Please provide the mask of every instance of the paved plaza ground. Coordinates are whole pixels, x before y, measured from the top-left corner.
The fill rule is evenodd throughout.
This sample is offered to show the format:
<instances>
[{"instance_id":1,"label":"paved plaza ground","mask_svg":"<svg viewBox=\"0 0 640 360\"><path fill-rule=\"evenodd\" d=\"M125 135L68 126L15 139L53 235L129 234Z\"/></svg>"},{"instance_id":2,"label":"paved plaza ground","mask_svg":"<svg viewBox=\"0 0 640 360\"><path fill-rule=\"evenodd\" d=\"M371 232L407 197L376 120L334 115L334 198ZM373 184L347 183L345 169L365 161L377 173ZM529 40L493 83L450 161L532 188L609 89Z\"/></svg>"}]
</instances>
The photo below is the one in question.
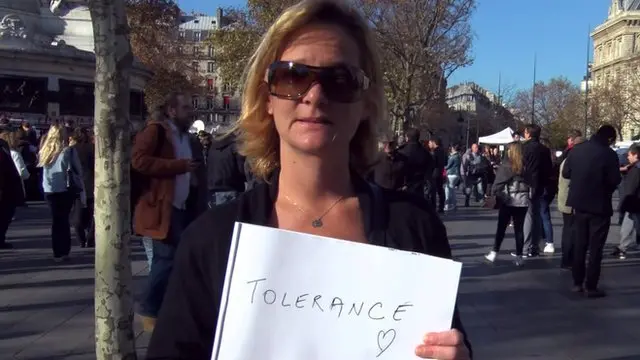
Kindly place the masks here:
<instances>
[{"instance_id":1,"label":"paved plaza ground","mask_svg":"<svg viewBox=\"0 0 640 360\"><path fill-rule=\"evenodd\" d=\"M640 259L632 257L624 261L608 258L604 265L602 286L610 293L608 298L588 300L569 293L570 273L558 270L558 255L529 261L523 269L513 268L509 252L514 248L511 234L505 241L503 255L494 266L483 263L482 255L488 251L495 231L496 213L473 207L444 216L455 257L464 263L459 300L460 309L478 360L525 360L530 359L553 360L640 360ZM75 360L94 359L93 316L93 257L90 250L74 248L72 262L64 264L54 264L51 258L48 211L43 204L32 204L27 208L19 208L18 217L9 231L9 239L16 247L11 251L0 251L0 359L24 359ZM134 286L137 293L141 289L146 271L142 248L136 242L133 255ZM137 346L142 359L148 338L136 323ZM619 226L612 226L608 244L617 243ZM561 221L558 214L554 214L555 234L559 241Z\"/></svg>"}]
</instances>

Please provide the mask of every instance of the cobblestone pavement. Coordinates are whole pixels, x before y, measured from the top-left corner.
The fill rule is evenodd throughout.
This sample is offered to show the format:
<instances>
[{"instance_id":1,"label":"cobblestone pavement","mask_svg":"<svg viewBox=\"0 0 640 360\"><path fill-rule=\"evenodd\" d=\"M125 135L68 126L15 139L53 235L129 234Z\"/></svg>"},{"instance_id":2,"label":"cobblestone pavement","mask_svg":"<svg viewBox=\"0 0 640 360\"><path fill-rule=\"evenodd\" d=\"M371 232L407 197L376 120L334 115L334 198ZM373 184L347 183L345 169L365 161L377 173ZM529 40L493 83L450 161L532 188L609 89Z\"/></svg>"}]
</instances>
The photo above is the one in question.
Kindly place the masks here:
<instances>
[{"instance_id":1,"label":"cobblestone pavement","mask_svg":"<svg viewBox=\"0 0 640 360\"><path fill-rule=\"evenodd\" d=\"M508 253L514 248L511 234L505 240L502 258L494 265L484 264L482 256L489 249L495 230L496 213L474 207L444 216L455 257L465 264L458 303L478 360L493 359L523 360L532 359L557 360L640 360L640 279L640 259L632 257L624 261L609 258L605 261L602 284L610 296L603 299L589 300L569 294L570 274L558 269L558 255L528 261L523 269L515 269ZM10 226L9 239L17 249L0 252L0 359L25 359L74 360L95 359L93 332L93 257L90 250L73 248L71 263L57 264L52 263L48 234L50 225L48 212L44 204L34 204L18 210L18 219ZM133 254L134 288L138 293L146 272L144 254L140 245L134 242ZM149 337L142 332L140 324L136 323L136 337L141 359ZM618 226L612 226L608 245L618 242ZM559 240L561 219L554 213L555 235Z\"/></svg>"}]
</instances>

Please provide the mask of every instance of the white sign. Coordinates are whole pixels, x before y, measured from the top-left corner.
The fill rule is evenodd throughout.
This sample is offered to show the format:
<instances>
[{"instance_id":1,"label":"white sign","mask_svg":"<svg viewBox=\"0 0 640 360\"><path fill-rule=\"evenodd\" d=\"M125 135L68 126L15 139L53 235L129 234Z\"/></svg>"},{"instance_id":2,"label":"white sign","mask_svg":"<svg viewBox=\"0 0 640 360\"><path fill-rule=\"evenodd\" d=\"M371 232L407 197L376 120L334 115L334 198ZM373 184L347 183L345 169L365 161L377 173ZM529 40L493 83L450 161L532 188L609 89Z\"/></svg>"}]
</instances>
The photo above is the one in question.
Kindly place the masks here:
<instances>
[{"instance_id":1,"label":"white sign","mask_svg":"<svg viewBox=\"0 0 640 360\"><path fill-rule=\"evenodd\" d=\"M213 360L304 360L415 359L414 351L426 332L450 330L461 270L461 263L416 253L246 224L236 223L232 242L212 355Z\"/></svg>"}]
</instances>

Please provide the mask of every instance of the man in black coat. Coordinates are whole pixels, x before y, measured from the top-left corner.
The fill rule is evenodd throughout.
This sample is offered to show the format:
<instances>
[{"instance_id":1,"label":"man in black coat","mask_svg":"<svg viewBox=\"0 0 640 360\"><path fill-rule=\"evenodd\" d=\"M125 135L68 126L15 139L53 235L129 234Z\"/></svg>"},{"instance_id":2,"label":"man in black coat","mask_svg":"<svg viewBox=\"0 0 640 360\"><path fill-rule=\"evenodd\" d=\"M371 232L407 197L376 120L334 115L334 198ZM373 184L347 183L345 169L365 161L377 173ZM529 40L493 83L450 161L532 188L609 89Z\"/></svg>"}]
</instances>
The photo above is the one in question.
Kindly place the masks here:
<instances>
[{"instance_id":1,"label":"man in black coat","mask_svg":"<svg viewBox=\"0 0 640 360\"><path fill-rule=\"evenodd\" d=\"M384 144L384 154L381 154L380 160L373 169L373 181L377 184L385 188L396 190L400 190L405 185L404 174L402 173L405 161L404 156L399 153L398 152L395 141L390 141L385 143Z\"/></svg>"},{"instance_id":2,"label":"man in black coat","mask_svg":"<svg viewBox=\"0 0 640 360\"><path fill-rule=\"evenodd\" d=\"M11 156L9 146L4 140L0 140L0 175L0 203L0 249L10 249L14 246L6 242L6 234L13 217L15 213L16 207L24 201L24 195L22 187L22 180L14 163Z\"/></svg>"},{"instance_id":3,"label":"man in black coat","mask_svg":"<svg viewBox=\"0 0 640 360\"><path fill-rule=\"evenodd\" d=\"M420 131L414 128L408 130L406 134L407 142L399 151L405 160L403 172L404 174L406 190L419 196L424 197L424 187L430 182L434 167L434 162L430 153L420 142Z\"/></svg>"},{"instance_id":4,"label":"man in black coat","mask_svg":"<svg viewBox=\"0 0 640 360\"><path fill-rule=\"evenodd\" d=\"M610 219L613 214L612 201L612 195L621 181L617 153L609 147L614 144L616 139L616 129L609 125L604 125L592 136L590 140L574 147L570 153L563 168L562 177L571 180L566 204L574 209L574 223L575 239L572 271L574 284L573 291L578 292L586 291L588 297L602 297L606 294L598 288L603 250L607 237L610 225ZM587 250L589 254L588 268L585 266Z\"/></svg>"},{"instance_id":5,"label":"man in black coat","mask_svg":"<svg viewBox=\"0 0 640 360\"><path fill-rule=\"evenodd\" d=\"M535 124L530 124L525 127L524 132L525 141L523 145L524 179L531 188L531 198L524 224L525 242L525 249L527 249L527 256L532 257L539 255L539 245L541 237L542 225L541 208L546 189L552 172L552 161L550 149L540 143L541 127ZM553 253L553 243L545 245L545 252Z\"/></svg>"}]
</instances>

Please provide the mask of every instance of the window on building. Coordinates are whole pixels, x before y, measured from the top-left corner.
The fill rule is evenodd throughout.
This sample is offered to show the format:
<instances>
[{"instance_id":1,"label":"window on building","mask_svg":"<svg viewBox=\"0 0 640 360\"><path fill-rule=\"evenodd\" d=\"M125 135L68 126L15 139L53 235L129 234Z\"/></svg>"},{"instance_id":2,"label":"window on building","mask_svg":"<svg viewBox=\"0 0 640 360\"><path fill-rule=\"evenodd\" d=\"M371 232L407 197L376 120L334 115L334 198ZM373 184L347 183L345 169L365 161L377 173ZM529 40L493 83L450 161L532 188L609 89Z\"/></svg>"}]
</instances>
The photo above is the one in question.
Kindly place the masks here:
<instances>
[{"instance_id":1,"label":"window on building","mask_svg":"<svg viewBox=\"0 0 640 360\"><path fill-rule=\"evenodd\" d=\"M192 104L195 110L196 109L197 109L199 104L199 100L197 96L193 96L192 99Z\"/></svg>"},{"instance_id":2,"label":"window on building","mask_svg":"<svg viewBox=\"0 0 640 360\"><path fill-rule=\"evenodd\" d=\"M197 57L199 54L200 56L200 48L197 46L193 46L193 55Z\"/></svg>"},{"instance_id":3,"label":"window on building","mask_svg":"<svg viewBox=\"0 0 640 360\"><path fill-rule=\"evenodd\" d=\"M209 110L214 108L214 99L211 97L207 97L207 109L209 109Z\"/></svg>"},{"instance_id":4,"label":"window on building","mask_svg":"<svg viewBox=\"0 0 640 360\"><path fill-rule=\"evenodd\" d=\"M201 32L197 31L195 33L194 31L193 37L193 41L198 42L200 42L202 37L202 36Z\"/></svg>"},{"instance_id":5,"label":"window on building","mask_svg":"<svg viewBox=\"0 0 640 360\"><path fill-rule=\"evenodd\" d=\"M179 31L179 39L184 39L185 37L185 31Z\"/></svg>"},{"instance_id":6,"label":"window on building","mask_svg":"<svg viewBox=\"0 0 640 360\"><path fill-rule=\"evenodd\" d=\"M223 99L223 108L226 110L230 109L230 97L228 96L224 96Z\"/></svg>"},{"instance_id":7,"label":"window on building","mask_svg":"<svg viewBox=\"0 0 640 360\"><path fill-rule=\"evenodd\" d=\"M215 84L214 79L209 78L208 80L207 78L207 87L208 91L213 91L215 87Z\"/></svg>"},{"instance_id":8,"label":"window on building","mask_svg":"<svg viewBox=\"0 0 640 360\"><path fill-rule=\"evenodd\" d=\"M197 61L193 61L192 64L192 68L197 71L199 70L199 63Z\"/></svg>"},{"instance_id":9,"label":"window on building","mask_svg":"<svg viewBox=\"0 0 640 360\"><path fill-rule=\"evenodd\" d=\"M207 72L209 73L213 73L215 70L215 66L214 62L208 62L207 67Z\"/></svg>"},{"instance_id":10,"label":"window on building","mask_svg":"<svg viewBox=\"0 0 640 360\"><path fill-rule=\"evenodd\" d=\"M222 91L224 93L228 92L227 91L227 84L223 84Z\"/></svg>"},{"instance_id":11,"label":"window on building","mask_svg":"<svg viewBox=\"0 0 640 360\"><path fill-rule=\"evenodd\" d=\"M213 57L213 46L208 46L207 53L209 57Z\"/></svg>"}]
</instances>

